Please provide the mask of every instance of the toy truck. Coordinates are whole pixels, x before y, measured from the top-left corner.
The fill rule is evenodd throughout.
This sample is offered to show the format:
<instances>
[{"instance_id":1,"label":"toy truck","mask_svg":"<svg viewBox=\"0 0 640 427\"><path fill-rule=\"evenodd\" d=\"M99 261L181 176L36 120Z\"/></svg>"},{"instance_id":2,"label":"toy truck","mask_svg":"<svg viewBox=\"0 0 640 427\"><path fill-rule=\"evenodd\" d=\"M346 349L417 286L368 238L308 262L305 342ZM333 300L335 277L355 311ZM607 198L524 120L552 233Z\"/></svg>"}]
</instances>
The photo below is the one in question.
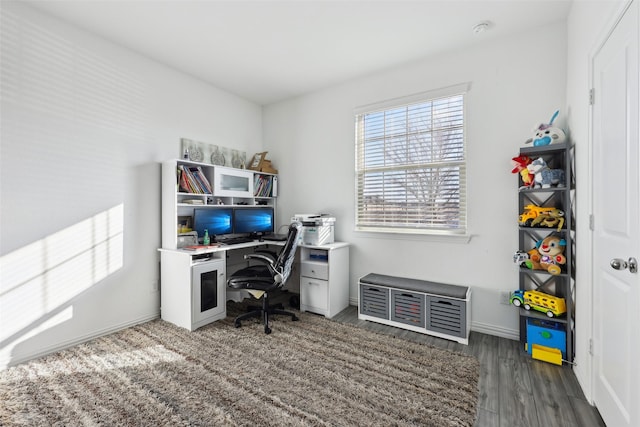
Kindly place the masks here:
<instances>
[{"instance_id":1,"label":"toy truck","mask_svg":"<svg viewBox=\"0 0 640 427\"><path fill-rule=\"evenodd\" d=\"M519 225L524 226L531 227L532 223L539 215L552 212L558 209L551 207L543 207L537 206L533 204L529 204L524 207L524 211L519 217L518 221Z\"/></svg>"},{"instance_id":2,"label":"toy truck","mask_svg":"<svg viewBox=\"0 0 640 427\"><path fill-rule=\"evenodd\" d=\"M522 307L526 310L530 310L533 309L544 313L550 318L556 317L566 313L566 308L565 299L534 290L517 290L511 293L510 302L517 307Z\"/></svg>"}]
</instances>

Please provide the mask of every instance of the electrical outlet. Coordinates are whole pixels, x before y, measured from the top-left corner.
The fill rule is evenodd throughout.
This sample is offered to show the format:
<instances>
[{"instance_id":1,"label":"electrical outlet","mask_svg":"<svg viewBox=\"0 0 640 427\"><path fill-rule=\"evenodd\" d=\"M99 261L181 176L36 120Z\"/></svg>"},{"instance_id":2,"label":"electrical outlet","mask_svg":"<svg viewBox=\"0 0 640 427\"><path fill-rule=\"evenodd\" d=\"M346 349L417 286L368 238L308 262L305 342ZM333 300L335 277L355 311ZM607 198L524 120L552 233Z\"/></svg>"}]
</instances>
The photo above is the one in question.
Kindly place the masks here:
<instances>
[{"instance_id":1,"label":"electrical outlet","mask_svg":"<svg viewBox=\"0 0 640 427\"><path fill-rule=\"evenodd\" d=\"M510 305L510 301L511 293L510 291L501 291L500 294L500 304L506 305Z\"/></svg>"}]
</instances>

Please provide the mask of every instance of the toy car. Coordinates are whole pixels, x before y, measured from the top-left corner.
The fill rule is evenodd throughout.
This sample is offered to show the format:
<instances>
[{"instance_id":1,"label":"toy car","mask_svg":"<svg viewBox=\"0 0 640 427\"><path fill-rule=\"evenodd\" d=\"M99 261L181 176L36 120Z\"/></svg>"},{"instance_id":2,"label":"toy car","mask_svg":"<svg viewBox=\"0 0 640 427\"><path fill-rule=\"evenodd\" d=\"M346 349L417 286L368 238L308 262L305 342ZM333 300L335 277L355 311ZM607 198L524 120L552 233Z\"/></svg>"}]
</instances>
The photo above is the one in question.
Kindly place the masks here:
<instances>
[{"instance_id":1,"label":"toy car","mask_svg":"<svg viewBox=\"0 0 640 427\"><path fill-rule=\"evenodd\" d=\"M522 267L526 267L526 261L529 260L529 254L523 251L519 250L514 253L513 258L513 262L517 264Z\"/></svg>"},{"instance_id":2,"label":"toy car","mask_svg":"<svg viewBox=\"0 0 640 427\"><path fill-rule=\"evenodd\" d=\"M511 293L510 303L517 307L521 307L527 310L533 309L544 313L551 318L559 316L566 313L566 308L565 299L534 290L527 291L525 290L517 290Z\"/></svg>"}]
</instances>

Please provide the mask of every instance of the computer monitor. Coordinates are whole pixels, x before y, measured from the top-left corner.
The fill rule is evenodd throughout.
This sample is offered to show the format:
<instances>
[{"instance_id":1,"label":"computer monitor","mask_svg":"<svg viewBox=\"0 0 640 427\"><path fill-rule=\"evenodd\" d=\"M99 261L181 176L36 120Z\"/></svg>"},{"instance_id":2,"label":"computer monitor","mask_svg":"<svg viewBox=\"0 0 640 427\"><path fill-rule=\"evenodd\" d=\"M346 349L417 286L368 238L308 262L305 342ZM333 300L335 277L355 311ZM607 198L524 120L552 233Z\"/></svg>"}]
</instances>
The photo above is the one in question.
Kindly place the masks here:
<instances>
[{"instance_id":1,"label":"computer monitor","mask_svg":"<svg viewBox=\"0 0 640 427\"><path fill-rule=\"evenodd\" d=\"M233 208L226 208L213 207L209 208L194 208L193 229L198 232L198 237L200 240L203 238L205 229L208 230L209 235L213 238L214 235L230 234L233 233Z\"/></svg>"},{"instance_id":2,"label":"computer monitor","mask_svg":"<svg viewBox=\"0 0 640 427\"><path fill-rule=\"evenodd\" d=\"M261 235L271 233L274 231L274 211L272 207L267 207L263 206L260 207L234 208L234 215L233 224L234 233L239 234L256 234Z\"/></svg>"}]
</instances>

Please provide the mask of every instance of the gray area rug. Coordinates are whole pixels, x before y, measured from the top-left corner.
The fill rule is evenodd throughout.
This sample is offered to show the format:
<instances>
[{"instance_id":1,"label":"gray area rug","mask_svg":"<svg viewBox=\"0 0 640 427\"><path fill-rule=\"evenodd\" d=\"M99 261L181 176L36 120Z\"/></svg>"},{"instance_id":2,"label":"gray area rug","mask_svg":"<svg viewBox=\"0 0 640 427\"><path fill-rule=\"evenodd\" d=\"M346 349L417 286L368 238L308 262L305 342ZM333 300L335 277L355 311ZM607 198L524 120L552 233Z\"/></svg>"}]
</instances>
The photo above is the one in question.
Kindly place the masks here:
<instances>
[{"instance_id":1,"label":"gray area rug","mask_svg":"<svg viewBox=\"0 0 640 427\"><path fill-rule=\"evenodd\" d=\"M191 332L160 320L151 321L0 372L0 425L58 426L91 425L129 426L411 426L472 426L475 419L478 394L479 363L473 357L376 333L302 312L298 323L280 315L274 318L272 335L265 335L259 323L245 322L242 328L234 329L231 317Z\"/></svg>"}]
</instances>

